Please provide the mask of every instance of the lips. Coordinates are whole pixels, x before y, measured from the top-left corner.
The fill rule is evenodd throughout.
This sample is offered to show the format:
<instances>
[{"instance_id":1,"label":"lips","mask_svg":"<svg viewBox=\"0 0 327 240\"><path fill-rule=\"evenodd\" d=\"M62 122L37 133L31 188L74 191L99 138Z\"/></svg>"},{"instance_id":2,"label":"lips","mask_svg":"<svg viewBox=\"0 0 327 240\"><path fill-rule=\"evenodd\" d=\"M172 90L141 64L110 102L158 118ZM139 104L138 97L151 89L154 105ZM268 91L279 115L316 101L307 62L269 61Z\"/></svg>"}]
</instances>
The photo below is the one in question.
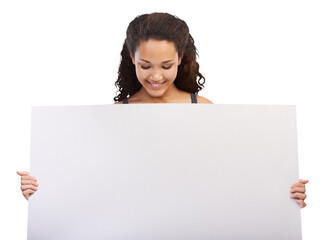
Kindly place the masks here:
<instances>
[{"instance_id":1,"label":"lips","mask_svg":"<svg viewBox=\"0 0 327 240\"><path fill-rule=\"evenodd\" d=\"M149 81L147 82L153 85L161 85L165 82L160 83L156 82L153 82L153 83Z\"/></svg>"},{"instance_id":2,"label":"lips","mask_svg":"<svg viewBox=\"0 0 327 240\"><path fill-rule=\"evenodd\" d=\"M164 83L165 82L159 83L152 83L148 81L147 81L150 87L155 90L162 88L161 87Z\"/></svg>"}]
</instances>

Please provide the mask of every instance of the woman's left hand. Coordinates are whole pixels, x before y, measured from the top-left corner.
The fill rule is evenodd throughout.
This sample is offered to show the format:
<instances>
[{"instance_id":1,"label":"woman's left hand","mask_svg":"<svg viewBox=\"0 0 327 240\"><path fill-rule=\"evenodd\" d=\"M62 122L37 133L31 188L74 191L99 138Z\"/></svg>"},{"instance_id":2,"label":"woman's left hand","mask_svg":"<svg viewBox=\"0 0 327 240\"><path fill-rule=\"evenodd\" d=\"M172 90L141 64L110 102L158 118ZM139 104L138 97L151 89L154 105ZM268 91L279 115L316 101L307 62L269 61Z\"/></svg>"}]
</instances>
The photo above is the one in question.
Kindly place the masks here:
<instances>
[{"instance_id":1,"label":"woman's left hand","mask_svg":"<svg viewBox=\"0 0 327 240\"><path fill-rule=\"evenodd\" d=\"M291 185L291 190L290 190L292 199L293 198L297 200L295 201L300 204L301 208L304 208L306 205L307 204L303 201L306 199L307 195L305 193L306 191L305 184L309 182L309 180L304 180L300 179L298 183L295 183Z\"/></svg>"}]
</instances>

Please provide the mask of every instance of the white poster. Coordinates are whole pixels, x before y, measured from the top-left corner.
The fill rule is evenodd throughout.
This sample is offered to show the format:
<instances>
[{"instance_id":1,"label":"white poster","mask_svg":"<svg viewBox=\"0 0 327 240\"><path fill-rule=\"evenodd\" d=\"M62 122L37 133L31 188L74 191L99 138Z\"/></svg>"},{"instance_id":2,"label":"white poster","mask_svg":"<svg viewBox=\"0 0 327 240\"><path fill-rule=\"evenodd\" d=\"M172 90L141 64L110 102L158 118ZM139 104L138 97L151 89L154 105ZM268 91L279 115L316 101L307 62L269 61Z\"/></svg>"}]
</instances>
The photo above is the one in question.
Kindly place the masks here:
<instances>
[{"instance_id":1,"label":"white poster","mask_svg":"<svg viewBox=\"0 0 327 240\"><path fill-rule=\"evenodd\" d=\"M39 185L38 190L29 198L28 227L28 240L97 239L151 240L240 239L290 240L301 239L301 225L300 206L290 196L290 185L298 181L297 137L295 106L283 105L229 105L207 104L142 104L114 105L32 107L31 152L30 175L37 177Z\"/></svg>"}]
</instances>

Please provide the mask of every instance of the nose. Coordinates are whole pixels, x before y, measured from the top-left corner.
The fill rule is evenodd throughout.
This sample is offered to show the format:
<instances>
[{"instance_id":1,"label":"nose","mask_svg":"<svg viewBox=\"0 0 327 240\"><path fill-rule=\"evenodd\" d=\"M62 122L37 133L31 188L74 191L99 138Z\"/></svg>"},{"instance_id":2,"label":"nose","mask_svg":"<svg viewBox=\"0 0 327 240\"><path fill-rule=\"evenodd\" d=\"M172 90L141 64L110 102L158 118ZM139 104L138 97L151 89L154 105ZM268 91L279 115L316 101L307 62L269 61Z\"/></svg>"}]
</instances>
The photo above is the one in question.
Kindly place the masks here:
<instances>
[{"instance_id":1,"label":"nose","mask_svg":"<svg viewBox=\"0 0 327 240\"><path fill-rule=\"evenodd\" d=\"M151 80L156 81L161 81L163 78L163 76L161 72L159 71L155 71L157 72L153 72L150 77L151 77Z\"/></svg>"}]
</instances>

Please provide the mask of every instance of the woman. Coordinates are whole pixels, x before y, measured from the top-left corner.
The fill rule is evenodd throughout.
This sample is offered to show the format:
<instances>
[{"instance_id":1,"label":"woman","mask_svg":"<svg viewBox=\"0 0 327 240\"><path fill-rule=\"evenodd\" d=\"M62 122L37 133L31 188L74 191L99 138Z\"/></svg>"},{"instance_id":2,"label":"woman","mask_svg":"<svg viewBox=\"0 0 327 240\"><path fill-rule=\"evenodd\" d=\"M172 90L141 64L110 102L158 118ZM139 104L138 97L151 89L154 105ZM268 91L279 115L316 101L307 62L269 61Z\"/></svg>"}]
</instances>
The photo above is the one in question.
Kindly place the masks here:
<instances>
[{"instance_id":1,"label":"woman","mask_svg":"<svg viewBox=\"0 0 327 240\"><path fill-rule=\"evenodd\" d=\"M188 26L184 21L176 17L166 13L153 13L139 16L132 21L127 28L126 37L121 54L121 61L118 73L118 78L115 84L118 89L118 95L114 98L115 104L142 103L212 103L211 101L196 94L204 87L205 79L199 71L199 65L196 59L197 53L192 36L190 35ZM26 199L37 190L38 185L36 177L29 176L29 172L17 172L21 177L21 190ZM305 191L305 185L309 180L301 180L291 186L291 195L302 208L306 206L305 200L306 196ZM203 80L202 84L199 80Z\"/></svg>"}]
</instances>

